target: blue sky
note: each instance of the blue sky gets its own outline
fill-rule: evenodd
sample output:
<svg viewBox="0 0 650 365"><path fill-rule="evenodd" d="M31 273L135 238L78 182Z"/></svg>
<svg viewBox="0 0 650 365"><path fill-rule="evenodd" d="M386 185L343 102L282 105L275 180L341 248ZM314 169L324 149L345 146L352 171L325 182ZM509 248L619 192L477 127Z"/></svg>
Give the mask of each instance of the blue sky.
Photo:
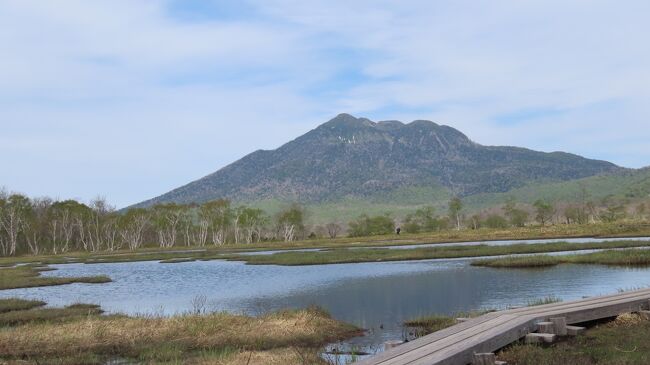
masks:
<svg viewBox="0 0 650 365"><path fill-rule="evenodd" d="M650 166L650 22L650 1L536 1L466 0L444 1L330 1L68 0L0 0L0 186L31 195L88 200L100 194L119 207L150 198L216 170L257 149L273 149L343 112L374 119L429 120L456 127L477 142L490 145L517 145L545 151L561 150L610 161L626 167Z"/></svg>

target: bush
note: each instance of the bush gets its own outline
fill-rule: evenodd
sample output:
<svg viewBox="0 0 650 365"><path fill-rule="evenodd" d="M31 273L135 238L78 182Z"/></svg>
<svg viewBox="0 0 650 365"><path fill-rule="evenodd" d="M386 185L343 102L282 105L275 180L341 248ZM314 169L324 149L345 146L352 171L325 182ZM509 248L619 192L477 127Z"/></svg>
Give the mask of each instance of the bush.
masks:
<svg viewBox="0 0 650 365"><path fill-rule="evenodd" d="M508 226L508 221L503 217L499 215L495 214L490 214L486 219L484 223L484 225L490 228L507 228Z"/></svg>
<svg viewBox="0 0 650 365"><path fill-rule="evenodd" d="M352 237L379 235L391 234L395 231L395 225L393 219L388 215L382 215L371 217L364 214L355 220L349 223L349 236Z"/></svg>

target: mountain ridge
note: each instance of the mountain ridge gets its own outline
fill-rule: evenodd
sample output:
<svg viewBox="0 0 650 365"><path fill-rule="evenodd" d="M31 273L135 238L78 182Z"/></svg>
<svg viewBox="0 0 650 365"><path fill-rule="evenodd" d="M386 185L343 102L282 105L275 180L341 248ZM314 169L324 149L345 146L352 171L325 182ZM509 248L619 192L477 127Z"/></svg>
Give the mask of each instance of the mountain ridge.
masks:
<svg viewBox="0 0 650 365"><path fill-rule="evenodd" d="M347 197L365 197L407 187L438 186L451 190L453 194L461 196L490 193L501 193L532 183L573 180L603 174L615 173L628 170L606 161L589 159L566 152L541 152L515 146L485 146L473 141L457 129L425 120L416 120L408 123L392 120L374 122L366 118L359 118L343 113L274 150L257 150L214 172L162 195L135 205L146 206L167 202L196 203L221 198L242 202L270 199L307 202L333 201Z"/></svg>

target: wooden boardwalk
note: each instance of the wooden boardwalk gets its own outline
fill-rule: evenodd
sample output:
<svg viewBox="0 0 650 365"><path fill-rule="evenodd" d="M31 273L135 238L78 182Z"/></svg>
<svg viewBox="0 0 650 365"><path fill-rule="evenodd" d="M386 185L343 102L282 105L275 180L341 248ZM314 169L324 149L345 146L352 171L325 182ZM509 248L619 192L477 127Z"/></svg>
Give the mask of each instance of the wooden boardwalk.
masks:
<svg viewBox="0 0 650 365"><path fill-rule="evenodd" d="M475 353L488 353L493 352L536 331L538 323L545 322L554 317L565 317L567 324L573 324L616 316L623 313L636 312L649 309L650 301L650 289L645 289L569 302L563 302L531 307L520 308L490 313L469 320L396 347L355 364L362 365L435 365L439 364L462 365L471 363Z"/></svg>

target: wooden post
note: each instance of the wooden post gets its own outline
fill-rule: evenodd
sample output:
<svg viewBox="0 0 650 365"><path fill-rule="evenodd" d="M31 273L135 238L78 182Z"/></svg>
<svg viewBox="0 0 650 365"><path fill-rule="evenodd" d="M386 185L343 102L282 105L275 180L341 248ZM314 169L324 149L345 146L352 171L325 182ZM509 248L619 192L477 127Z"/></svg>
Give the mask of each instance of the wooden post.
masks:
<svg viewBox="0 0 650 365"><path fill-rule="evenodd" d="M553 333L559 336L566 336L567 334L567 328L566 317L556 317L554 318L550 318L550 321L553 323L554 331Z"/></svg>
<svg viewBox="0 0 650 365"><path fill-rule="evenodd" d="M495 365L496 363L496 355L493 353L475 353L473 357L473 365Z"/></svg>
<svg viewBox="0 0 650 365"><path fill-rule="evenodd" d="M384 343L384 350L386 351L390 349L394 348L404 343L405 342L401 341L396 340L394 341L388 341Z"/></svg>
<svg viewBox="0 0 650 365"><path fill-rule="evenodd" d="M571 326L567 325L566 327L568 336L577 336L581 334L586 330L585 327L573 326Z"/></svg>
<svg viewBox="0 0 650 365"><path fill-rule="evenodd" d="M541 322L537 323L537 332L542 333L548 333L552 334L555 333L554 330L554 326L553 322Z"/></svg>
<svg viewBox="0 0 650 365"><path fill-rule="evenodd" d="M556 335L554 334L542 333L530 333L525 336L525 339L526 343L553 343L556 339Z"/></svg>

